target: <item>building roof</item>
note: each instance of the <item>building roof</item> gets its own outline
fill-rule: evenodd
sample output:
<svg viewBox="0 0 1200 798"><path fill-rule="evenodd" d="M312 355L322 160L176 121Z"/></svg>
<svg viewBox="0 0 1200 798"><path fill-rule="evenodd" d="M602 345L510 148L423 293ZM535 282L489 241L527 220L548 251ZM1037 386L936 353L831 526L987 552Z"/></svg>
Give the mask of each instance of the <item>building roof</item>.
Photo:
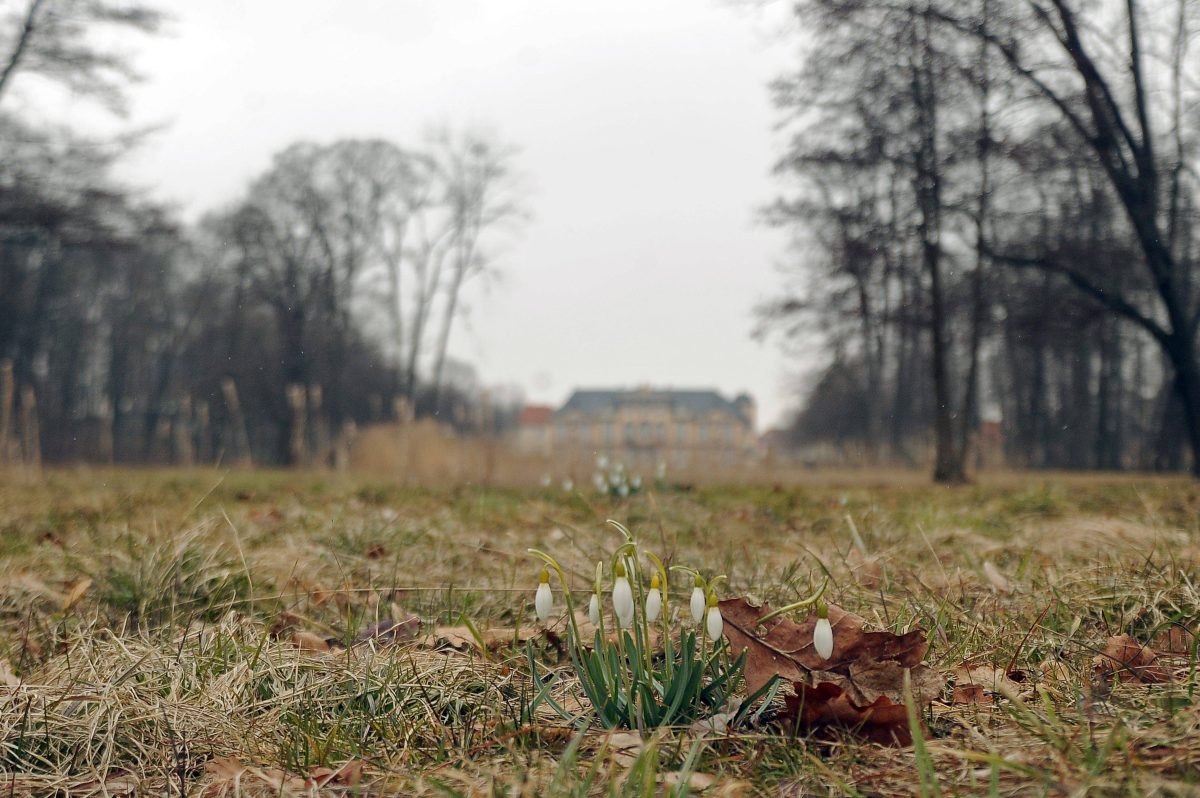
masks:
<svg viewBox="0 0 1200 798"><path fill-rule="evenodd" d="M526 405L522 409L518 417L518 424L521 426L531 426L544 425L550 423L555 411L552 407L541 405Z"/></svg>
<svg viewBox="0 0 1200 798"><path fill-rule="evenodd" d="M735 401L728 400L712 389L664 390L642 388L638 389L577 389L559 410L559 414L577 412L590 415L612 413L624 407L667 406L673 415L697 415L714 411L726 413L748 425L754 423L748 414L746 406L752 402L748 396L740 395Z"/></svg>

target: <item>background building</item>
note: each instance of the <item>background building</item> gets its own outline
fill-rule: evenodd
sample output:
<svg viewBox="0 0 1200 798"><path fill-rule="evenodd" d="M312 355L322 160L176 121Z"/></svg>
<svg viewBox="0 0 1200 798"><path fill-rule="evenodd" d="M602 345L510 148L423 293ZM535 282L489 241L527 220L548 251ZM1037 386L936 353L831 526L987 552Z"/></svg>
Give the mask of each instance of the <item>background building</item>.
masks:
<svg viewBox="0 0 1200 798"><path fill-rule="evenodd" d="M636 389L577 390L554 416L552 438L556 459L577 460L603 455L618 459L631 468L654 469L659 463L678 469L709 465L733 465L754 458L757 449L756 408L753 399L744 393L730 401L714 390L662 390L640 388Z"/></svg>

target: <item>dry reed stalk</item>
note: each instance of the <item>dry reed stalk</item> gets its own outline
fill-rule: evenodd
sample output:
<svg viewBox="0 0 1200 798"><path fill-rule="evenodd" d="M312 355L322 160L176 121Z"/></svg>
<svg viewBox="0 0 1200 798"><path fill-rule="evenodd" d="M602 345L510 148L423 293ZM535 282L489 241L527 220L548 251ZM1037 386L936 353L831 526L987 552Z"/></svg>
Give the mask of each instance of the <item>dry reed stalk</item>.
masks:
<svg viewBox="0 0 1200 798"><path fill-rule="evenodd" d="M253 465L245 417L241 407L238 391L234 380L230 377L224 377L221 383L222 391L231 422L231 433L226 443L231 449L231 463L237 467L248 468Z"/></svg>
<svg viewBox="0 0 1200 798"><path fill-rule="evenodd" d="M20 408L22 433L22 450L24 463L35 471L40 471L41 465L41 447L36 398L36 393L33 387L27 385L22 387L20 394L21 398Z"/></svg>
<svg viewBox="0 0 1200 798"><path fill-rule="evenodd" d="M14 459L10 439L10 431L12 424L12 415L14 400L14 379L13 364L10 359L4 359L0 364L0 465L11 463Z"/></svg>

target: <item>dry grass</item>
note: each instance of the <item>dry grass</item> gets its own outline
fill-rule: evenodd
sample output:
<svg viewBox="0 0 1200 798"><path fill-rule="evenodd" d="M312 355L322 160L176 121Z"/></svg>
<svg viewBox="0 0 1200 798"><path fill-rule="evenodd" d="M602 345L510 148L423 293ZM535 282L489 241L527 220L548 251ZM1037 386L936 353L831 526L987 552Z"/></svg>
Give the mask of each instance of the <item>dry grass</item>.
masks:
<svg viewBox="0 0 1200 798"><path fill-rule="evenodd" d="M1184 480L1004 475L970 488L941 489L882 473L824 475L787 487L707 487L646 493L624 502L552 491L471 488L423 490L360 477L267 473L61 471L0 485L0 663L0 725L0 794L191 795L367 794L490 795L635 795L665 793L697 736L675 729L631 755L592 731L572 744L570 730L518 721L529 684L519 654L505 647L487 656L429 645L430 634L401 644L308 652L294 645L293 630L345 642L377 619L418 614L428 631L468 615L484 628L528 627L536 567L523 553L532 544L558 552L585 589L591 564L615 542L603 519L620 518L656 552L730 575L730 590L774 601L805 595L819 578L818 556L834 575L831 599L884 628L929 630L931 664L951 674L962 663L1014 664L1027 678L990 705L933 704L924 753L865 745L848 736L809 740L769 727L704 741L692 783L706 795L913 795L932 776L941 795L1196 795L1200 790L1200 717L1194 635L1200 613L1200 486ZM1178 649L1160 657L1175 680L1147 685L1095 679L1091 662L1111 634ZM850 518L879 570L853 552ZM361 776L338 769L361 762Z"/></svg>

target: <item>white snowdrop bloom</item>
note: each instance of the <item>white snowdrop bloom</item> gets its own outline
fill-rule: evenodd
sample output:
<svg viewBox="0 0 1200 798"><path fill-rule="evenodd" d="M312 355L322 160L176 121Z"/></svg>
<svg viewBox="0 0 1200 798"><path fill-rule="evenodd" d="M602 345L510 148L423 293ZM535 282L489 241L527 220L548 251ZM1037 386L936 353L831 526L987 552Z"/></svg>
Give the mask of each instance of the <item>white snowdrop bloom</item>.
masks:
<svg viewBox="0 0 1200 798"><path fill-rule="evenodd" d="M544 488L550 487L552 480L550 474L546 474L542 476L540 484Z"/></svg>
<svg viewBox="0 0 1200 798"><path fill-rule="evenodd" d="M652 577L651 586L646 598L646 617L648 622L652 622L656 621L662 610L662 596L660 590L660 580L659 576L656 572Z"/></svg>
<svg viewBox="0 0 1200 798"><path fill-rule="evenodd" d="M593 626L599 626L600 622L600 598L598 594L593 593L590 599L588 609L588 617Z"/></svg>
<svg viewBox="0 0 1200 798"><path fill-rule="evenodd" d="M715 594L710 592L707 603L707 611L706 626L709 637L714 642L718 641L721 637L723 629L723 620L717 602Z"/></svg>
<svg viewBox="0 0 1200 798"><path fill-rule="evenodd" d="M612 594L613 608L619 625L623 627L629 627L633 619L634 605L631 587L622 564L617 563L616 572Z"/></svg>
<svg viewBox="0 0 1200 798"><path fill-rule="evenodd" d="M564 492L570 492L574 490L574 484L573 480L568 478L564 480L562 484L562 488Z"/></svg>
<svg viewBox="0 0 1200 798"><path fill-rule="evenodd" d="M642 479L640 475L634 475L631 481L631 487L636 490L641 488L642 484Z"/></svg>
<svg viewBox="0 0 1200 798"><path fill-rule="evenodd" d="M818 619L814 629L813 642L814 649L822 659L829 659L833 652L834 643L832 627L828 617L828 607L822 602L818 607Z"/></svg>
<svg viewBox="0 0 1200 798"><path fill-rule="evenodd" d="M535 609L537 617L540 622L546 622L550 615L553 605L553 598L549 582L549 573L544 567L540 575L540 581L535 596Z"/></svg>
<svg viewBox="0 0 1200 798"><path fill-rule="evenodd" d="M607 493L607 481L602 473L597 472L593 475L592 482L598 492L603 493Z"/></svg>
<svg viewBox="0 0 1200 798"><path fill-rule="evenodd" d="M696 575L694 583L694 587L690 599L690 608L693 621L698 625L702 622L706 605L706 600L703 588L703 581L699 575Z"/></svg>
<svg viewBox="0 0 1200 798"><path fill-rule="evenodd" d="M623 498L629 496L629 487L625 483L621 483L617 489L618 494Z"/></svg>
<svg viewBox="0 0 1200 798"><path fill-rule="evenodd" d="M596 459L596 467L602 470L607 468L609 462L607 456L603 455L599 455Z"/></svg>

